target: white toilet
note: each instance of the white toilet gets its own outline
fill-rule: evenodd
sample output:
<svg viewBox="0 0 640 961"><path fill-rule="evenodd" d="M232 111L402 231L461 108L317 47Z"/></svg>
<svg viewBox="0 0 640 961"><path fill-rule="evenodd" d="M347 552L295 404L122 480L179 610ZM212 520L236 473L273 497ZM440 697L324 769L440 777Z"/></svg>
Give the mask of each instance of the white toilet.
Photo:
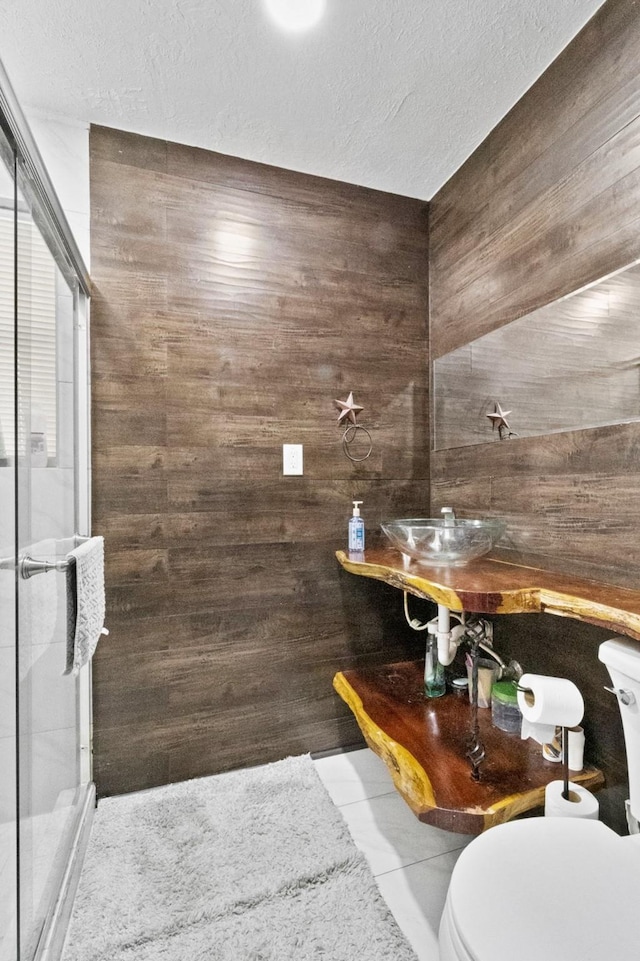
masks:
<svg viewBox="0 0 640 961"><path fill-rule="evenodd" d="M638 961L640 957L640 834L621 837L598 821L553 817L507 822L476 838L462 853L453 872L440 927L440 961ZM615 639L601 644L598 657L606 664L617 696L623 721L629 773L631 814L640 820L640 643Z"/></svg>

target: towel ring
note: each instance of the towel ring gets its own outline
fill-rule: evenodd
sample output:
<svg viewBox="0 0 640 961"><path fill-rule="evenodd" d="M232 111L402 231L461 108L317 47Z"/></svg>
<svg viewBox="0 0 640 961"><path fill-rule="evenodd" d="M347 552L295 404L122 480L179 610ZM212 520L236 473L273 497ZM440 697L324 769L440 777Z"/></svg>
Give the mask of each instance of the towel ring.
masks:
<svg viewBox="0 0 640 961"><path fill-rule="evenodd" d="M372 449L372 442L370 433L366 428L359 424L350 424L344 432L342 440L344 453L352 462L360 462L365 460L371 455ZM363 456L357 457L353 456L349 450L349 445L353 443L359 430L365 433L369 443L369 447L367 451Z"/></svg>

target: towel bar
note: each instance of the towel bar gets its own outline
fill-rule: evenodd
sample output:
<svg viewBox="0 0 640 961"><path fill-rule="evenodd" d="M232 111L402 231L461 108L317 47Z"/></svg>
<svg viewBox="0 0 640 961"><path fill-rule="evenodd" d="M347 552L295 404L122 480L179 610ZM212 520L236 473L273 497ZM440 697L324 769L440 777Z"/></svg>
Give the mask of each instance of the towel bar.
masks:
<svg viewBox="0 0 640 961"><path fill-rule="evenodd" d="M68 569L70 562L67 558L56 561L51 561L37 560L28 555L23 555L18 562L18 566L21 577L27 579L38 573L45 573L51 570L64 571ZM16 564L14 556L0 559L0 569L9 570L15 570Z"/></svg>
<svg viewBox="0 0 640 961"><path fill-rule="evenodd" d="M63 572L67 570L73 561L67 558L55 561L39 560L35 559L28 555L24 555L20 563L20 573L23 578L27 579L39 573L46 573L51 570Z"/></svg>
<svg viewBox="0 0 640 961"><path fill-rule="evenodd" d="M27 579L39 573L46 573L51 570L55 570L61 572L68 570L69 566L75 562L74 558L69 559L68 557L58 560L53 561L49 560L39 560L32 557L28 554L23 554L18 559L18 567L22 578ZM0 569L16 570L16 559L13 556L0 559ZM73 538L75 547L89 539L88 535L79 535L75 534Z"/></svg>

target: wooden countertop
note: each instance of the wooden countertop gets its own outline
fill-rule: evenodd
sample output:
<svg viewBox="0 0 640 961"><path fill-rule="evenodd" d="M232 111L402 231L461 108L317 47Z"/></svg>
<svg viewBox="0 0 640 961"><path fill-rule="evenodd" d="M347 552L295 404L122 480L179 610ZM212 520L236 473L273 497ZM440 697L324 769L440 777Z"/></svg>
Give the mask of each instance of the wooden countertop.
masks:
<svg viewBox="0 0 640 961"><path fill-rule="evenodd" d="M371 548L361 553L337 551L336 557L344 569L354 574L377 579L422 598L443 604L452 610L491 614L545 612L575 618L640 640L640 592L571 576L518 565L488 555L462 567L435 567L415 561L394 548L381 546Z"/></svg>
<svg viewBox="0 0 640 961"><path fill-rule="evenodd" d="M465 755L471 724L471 707L467 697L451 694L435 699L425 698L423 684L424 661L411 661L371 669L342 671L334 677L334 688L352 711L368 744L387 764L397 789L419 819L447 830L475 834L544 804L545 786L551 781L563 778L561 765L543 759L540 744L500 731L491 724L491 709L479 709L480 736L486 749L486 757L481 766L481 781L473 781L469 762ZM571 780L591 789L603 783L603 774L596 768L588 767L582 772L570 772Z"/></svg>

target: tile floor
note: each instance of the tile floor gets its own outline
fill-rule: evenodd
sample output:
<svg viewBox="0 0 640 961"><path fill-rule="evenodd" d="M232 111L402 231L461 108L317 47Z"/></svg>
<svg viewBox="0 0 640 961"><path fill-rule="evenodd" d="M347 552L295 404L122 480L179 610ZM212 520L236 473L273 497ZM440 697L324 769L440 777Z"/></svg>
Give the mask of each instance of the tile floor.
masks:
<svg viewBox="0 0 640 961"><path fill-rule="evenodd" d="M469 836L451 833L419 822L396 790L385 765L371 750L365 749L314 760L317 771L334 802L341 812L358 847L366 856L381 891L402 930L416 952L419 961L438 961L438 929L452 869L460 852L470 840Z"/></svg>

